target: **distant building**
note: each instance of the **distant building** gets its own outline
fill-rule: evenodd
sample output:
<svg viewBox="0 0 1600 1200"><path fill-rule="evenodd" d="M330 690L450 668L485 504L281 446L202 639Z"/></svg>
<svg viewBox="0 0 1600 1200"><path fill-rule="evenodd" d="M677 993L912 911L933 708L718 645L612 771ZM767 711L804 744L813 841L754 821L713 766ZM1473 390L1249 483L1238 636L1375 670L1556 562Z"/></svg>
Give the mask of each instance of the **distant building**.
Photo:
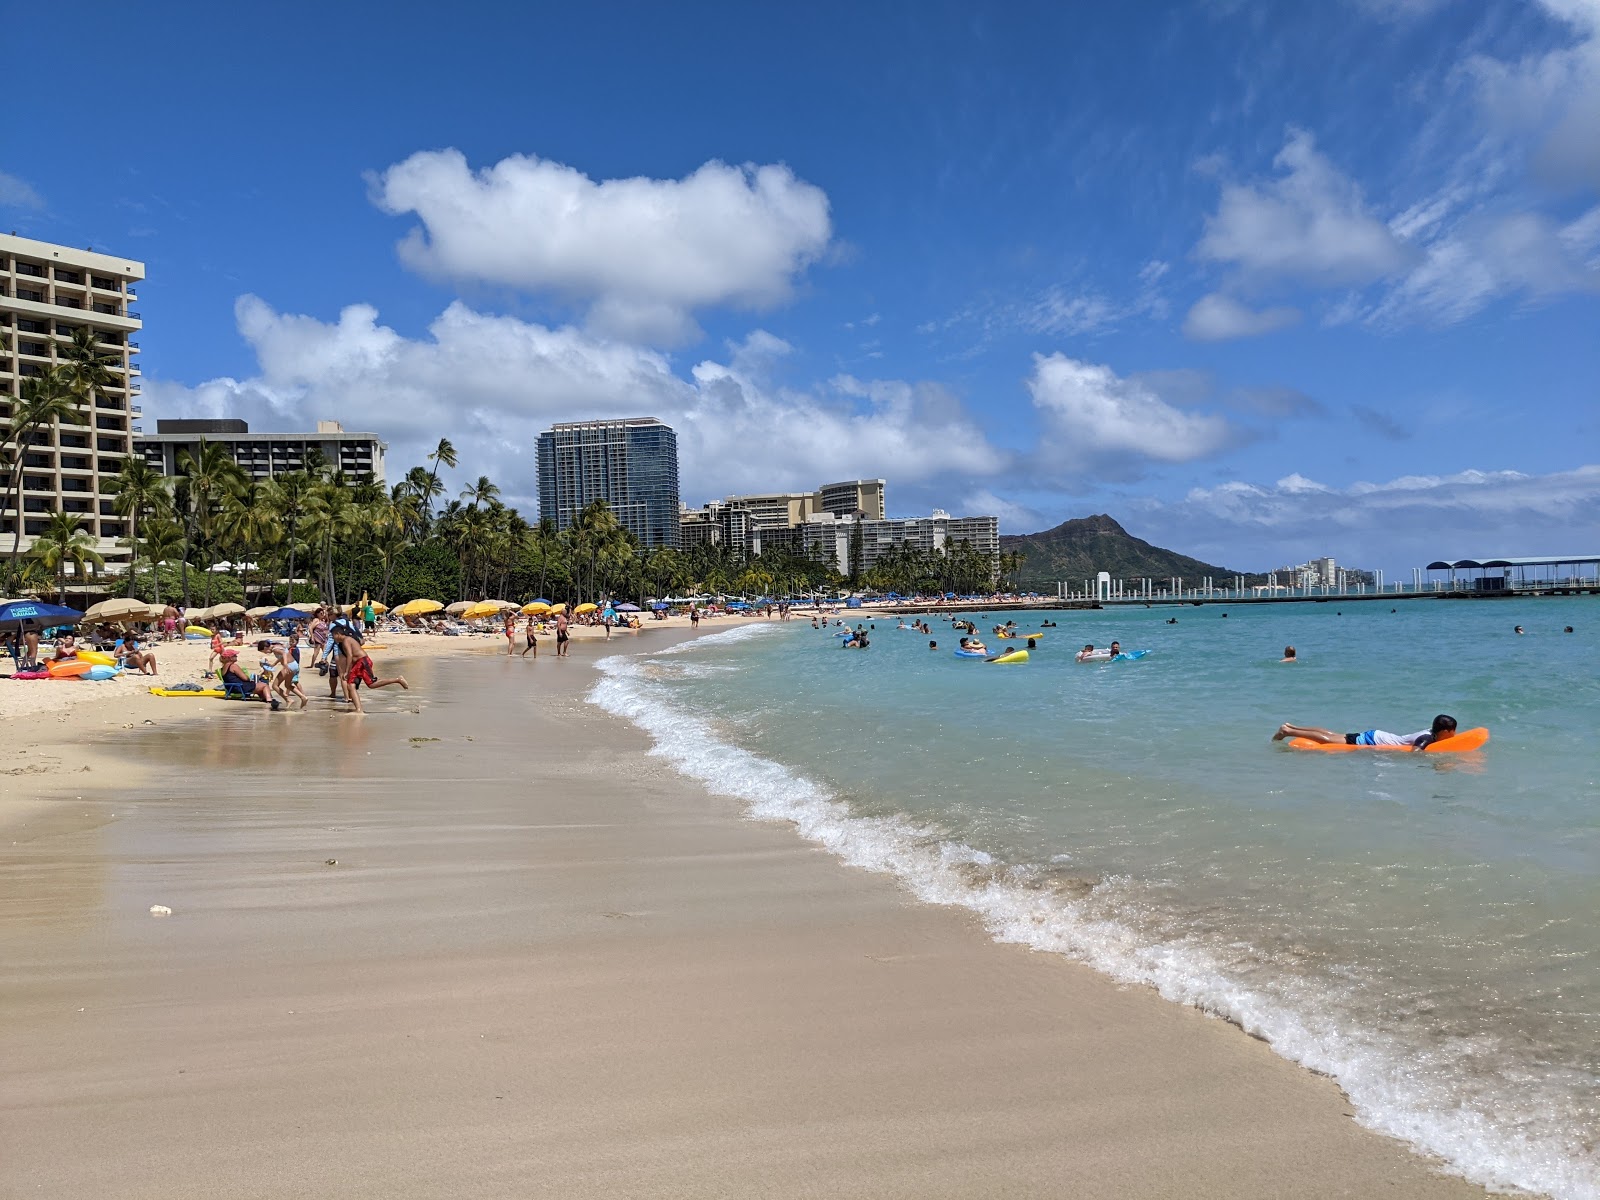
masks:
<svg viewBox="0 0 1600 1200"><path fill-rule="evenodd" d="M907 544L925 552L948 552L964 541L998 567L999 542L998 518L994 516L953 517L943 510L935 510L930 516L916 518L861 520L853 516L837 517L830 513L817 514L804 524L785 529L754 530L750 533L748 553L756 556L768 549L781 549L825 562L842 574L850 574L851 541L855 531L859 526L861 554L860 571L870 571L885 555Z"/></svg>
<svg viewBox="0 0 1600 1200"><path fill-rule="evenodd" d="M125 561L131 552L117 542L127 534L125 519L115 512L113 496L106 488L131 453L139 390L138 344L130 338L143 327L133 289L145 276L145 264L127 258L9 235L0 235L0 416L9 417L26 378L43 376L63 362L62 349L82 325L93 329L111 380L77 408L83 424L63 423L35 433L24 450L21 500L22 548L28 548L53 511L82 515L84 529L96 539L96 551L109 562ZM18 511L0 510L0 529L8 541L17 528Z"/></svg>
<svg viewBox="0 0 1600 1200"><path fill-rule="evenodd" d="M676 548L680 543L679 474L675 431L654 417L558 423L538 436L537 457L540 516L554 521L558 529L568 529L579 512L595 500L606 500L619 522L649 548Z"/></svg>
<svg viewBox="0 0 1600 1200"><path fill-rule="evenodd" d="M328 468L354 478L370 476L374 481L384 481L386 444L373 433L346 432L337 421L318 421L315 432L250 432L246 421L235 419L159 419L156 434L140 436L134 444L150 466L163 476L176 477L184 474L179 465L180 455L199 456L201 442L222 446L247 475L260 482L288 472L304 471L317 453Z"/></svg>

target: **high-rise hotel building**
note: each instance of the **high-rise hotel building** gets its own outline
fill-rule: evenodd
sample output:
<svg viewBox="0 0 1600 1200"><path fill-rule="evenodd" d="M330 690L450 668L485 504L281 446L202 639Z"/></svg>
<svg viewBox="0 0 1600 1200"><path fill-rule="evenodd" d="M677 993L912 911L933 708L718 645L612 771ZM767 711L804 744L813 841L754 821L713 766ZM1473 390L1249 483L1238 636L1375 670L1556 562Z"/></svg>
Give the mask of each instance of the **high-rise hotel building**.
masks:
<svg viewBox="0 0 1600 1200"><path fill-rule="evenodd" d="M596 499L605 500L619 521L648 548L677 548L679 541L679 474L675 431L654 417L557 423L537 437L537 466L541 519L552 519L560 531L569 528L580 511Z"/></svg>
<svg viewBox="0 0 1600 1200"><path fill-rule="evenodd" d="M143 262L0 233L0 413L9 418L27 378L46 374L62 362L61 349L82 325L94 329L112 381L78 405L81 423L64 423L36 432L23 450L21 513L10 507L0 509L0 542L7 550L20 518L25 549L56 510L83 515L83 528L97 539L96 551L109 561L128 559L129 549L115 543L126 534L126 520L116 514L105 484L116 475L131 452L139 391L138 344L130 339L142 328L133 288L146 275Z"/></svg>

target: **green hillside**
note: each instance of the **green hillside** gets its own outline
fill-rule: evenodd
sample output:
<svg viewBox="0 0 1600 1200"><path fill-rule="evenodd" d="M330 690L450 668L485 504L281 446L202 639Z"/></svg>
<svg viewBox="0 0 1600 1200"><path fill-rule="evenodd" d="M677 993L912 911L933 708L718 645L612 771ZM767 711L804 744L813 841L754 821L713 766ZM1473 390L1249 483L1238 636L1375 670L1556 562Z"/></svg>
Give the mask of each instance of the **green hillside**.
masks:
<svg viewBox="0 0 1600 1200"><path fill-rule="evenodd" d="M1023 565L1013 576L1021 587L1043 592L1052 591L1059 580L1081 588L1084 580L1093 579L1098 571L1108 571L1114 579L1182 577L1190 586L1206 575L1222 582L1240 572L1163 549L1130 535L1110 516L1102 514L1066 521L1052 529L1024 535L1001 535L1001 553L1022 553Z"/></svg>

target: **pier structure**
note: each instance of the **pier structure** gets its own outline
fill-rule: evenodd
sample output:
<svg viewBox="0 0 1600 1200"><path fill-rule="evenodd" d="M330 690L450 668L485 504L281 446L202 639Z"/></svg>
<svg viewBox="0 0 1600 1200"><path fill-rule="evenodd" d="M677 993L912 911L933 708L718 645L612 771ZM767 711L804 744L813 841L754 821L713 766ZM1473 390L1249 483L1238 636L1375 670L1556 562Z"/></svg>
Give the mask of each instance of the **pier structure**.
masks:
<svg viewBox="0 0 1600 1200"><path fill-rule="evenodd" d="M1070 606L1303 602L1418 599L1454 599L1567 595L1600 595L1600 554L1553 557L1488 557L1433 561L1426 567L1411 568L1411 579L1386 582L1381 571L1374 572L1372 582L1353 580L1340 571L1337 583L1296 586L1274 582L1247 584L1243 575L1221 577L1115 578L1103 570L1090 580L1057 582L1056 603Z"/></svg>

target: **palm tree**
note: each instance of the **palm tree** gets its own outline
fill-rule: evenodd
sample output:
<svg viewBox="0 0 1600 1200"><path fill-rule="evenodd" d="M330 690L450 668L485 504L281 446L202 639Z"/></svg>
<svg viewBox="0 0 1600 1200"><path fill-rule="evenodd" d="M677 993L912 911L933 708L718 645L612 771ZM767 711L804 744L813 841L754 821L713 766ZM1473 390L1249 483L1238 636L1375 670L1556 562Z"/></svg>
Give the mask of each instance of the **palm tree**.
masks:
<svg viewBox="0 0 1600 1200"><path fill-rule="evenodd" d="M42 431L63 423L82 424L84 418L78 411L76 394L59 372L50 372L40 376L27 378L22 381L20 398L12 402L11 411L2 442L9 442L13 459L6 492L7 505L15 514L13 543L8 560L8 579L15 579L25 517L21 494L27 446L43 438Z"/></svg>
<svg viewBox="0 0 1600 1200"><path fill-rule="evenodd" d="M341 542L357 529L355 507L350 488L341 474L314 483L309 497L307 514L308 534L318 549L323 580L323 593L333 604L339 602L334 570L334 544Z"/></svg>
<svg viewBox="0 0 1600 1200"><path fill-rule="evenodd" d="M289 472L277 476L269 482L268 498L282 524L289 549L288 570L288 590L285 603L292 603L299 532L309 513L313 479L305 472Z"/></svg>
<svg viewBox="0 0 1600 1200"><path fill-rule="evenodd" d="M485 475L481 475L476 482L461 492L461 499L468 501L470 507L475 509L480 505L498 499L501 490Z"/></svg>
<svg viewBox="0 0 1600 1200"><path fill-rule="evenodd" d="M68 387L78 394L83 404L92 406L96 391L111 384L114 379L109 369L120 364L120 358L102 353L99 344L100 332L85 324L77 327L66 344L56 344L59 361L57 373Z"/></svg>
<svg viewBox="0 0 1600 1200"><path fill-rule="evenodd" d="M262 551L282 540L285 534L267 484L249 481L235 494L228 497L219 516L219 534L235 544L236 552L230 555L236 563L243 562L242 592L249 608L249 565L252 559L259 559Z"/></svg>
<svg viewBox="0 0 1600 1200"><path fill-rule="evenodd" d="M113 494L115 512L128 518L128 535L125 541L132 548L127 594L132 595L137 565L139 519L144 516L160 516L171 509L171 497L167 479L136 454L125 460L117 476L106 484L106 490Z"/></svg>
<svg viewBox="0 0 1600 1200"><path fill-rule="evenodd" d="M209 543L216 515L227 498L237 494L246 483L246 476L223 445L208 442L201 438L195 455L185 450L178 454L177 465L181 477L178 486L185 538L185 548L182 563L183 606L188 607L191 599L188 568L196 534L205 534ZM209 601L210 581L208 571L207 589Z"/></svg>
<svg viewBox="0 0 1600 1200"><path fill-rule="evenodd" d="M441 437L434 451L426 457L434 464L429 476L429 486L422 498L425 512L431 515L432 498L442 493L442 486L438 482L438 469L441 464L453 469L457 466L457 453L451 442L446 438Z"/></svg>
<svg viewBox="0 0 1600 1200"><path fill-rule="evenodd" d="M431 521L432 502L445 491L443 485L425 467L417 466L410 469L402 483L395 485L395 491L404 488L416 503L415 525L411 532L412 536L419 540L424 536Z"/></svg>
<svg viewBox="0 0 1600 1200"><path fill-rule="evenodd" d="M561 544L560 536L554 519L548 516L542 516L536 526L526 536L528 547L539 554L539 576L538 595L542 598L546 593L549 559L552 550L559 551Z"/></svg>
<svg viewBox="0 0 1600 1200"><path fill-rule="evenodd" d="M143 554L151 566L153 599L156 604L161 604L159 566L182 554L185 546L185 540L182 529L174 522L164 517L157 517L146 521L142 543Z"/></svg>
<svg viewBox="0 0 1600 1200"><path fill-rule="evenodd" d="M65 604L65 574L67 564L73 565L75 574L81 579L87 567L97 571L104 566L104 560L94 549L96 543L93 536L83 529L83 515L74 513L56 512L49 517L44 531L36 537L30 553L45 570L55 573L58 584L58 603Z"/></svg>

